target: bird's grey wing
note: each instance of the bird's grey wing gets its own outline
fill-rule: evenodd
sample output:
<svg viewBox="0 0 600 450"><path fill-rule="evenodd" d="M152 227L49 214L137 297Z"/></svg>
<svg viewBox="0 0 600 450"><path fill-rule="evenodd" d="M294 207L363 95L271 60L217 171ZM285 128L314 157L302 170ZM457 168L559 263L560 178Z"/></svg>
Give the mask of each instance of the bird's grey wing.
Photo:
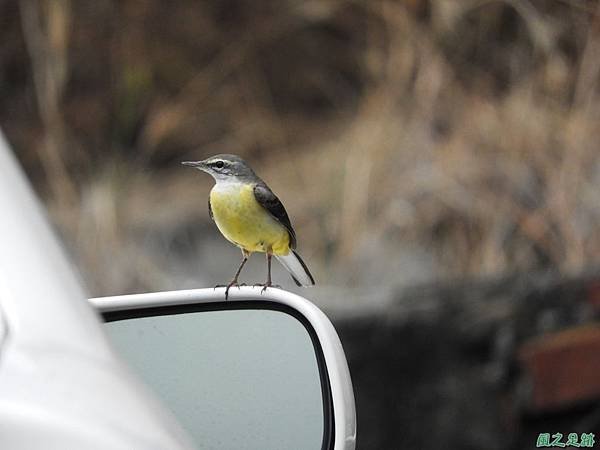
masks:
<svg viewBox="0 0 600 450"><path fill-rule="evenodd" d="M290 238L290 249L296 249L296 236L286 211L282 203L266 184L258 183L254 186L254 194L255 198L260 205L268 211L270 215L283 225L288 231Z"/></svg>
<svg viewBox="0 0 600 450"><path fill-rule="evenodd" d="M214 217L213 214L210 199L210 195L208 198L208 206L209 214L210 218L214 221Z"/></svg>

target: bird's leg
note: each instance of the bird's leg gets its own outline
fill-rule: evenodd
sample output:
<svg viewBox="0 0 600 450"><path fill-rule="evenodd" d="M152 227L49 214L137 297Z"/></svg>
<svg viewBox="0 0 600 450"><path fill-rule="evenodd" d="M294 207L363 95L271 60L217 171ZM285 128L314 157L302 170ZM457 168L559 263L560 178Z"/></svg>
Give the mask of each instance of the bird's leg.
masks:
<svg viewBox="0 0 600 450"><path fill-rule="evenodd" d="M242 250L243 258L241 263L235 274L235 275L231 281L226 287L225 294L225 299L228 300L228 294L229 290L232 286L237 285L239 288L238 278L240 274L243 267L247 261L249 257L250 253L243 249Z"/></svg>
<svg viewBox="0 0 600 450"><path fill-rule="evenodd" d="M266 252L267 260L267 269L268 267L267 274L267 279L266 283L262 285L261 294L269 287L273 286L272 285L271 271L272 251L270 250Z"/></svg>

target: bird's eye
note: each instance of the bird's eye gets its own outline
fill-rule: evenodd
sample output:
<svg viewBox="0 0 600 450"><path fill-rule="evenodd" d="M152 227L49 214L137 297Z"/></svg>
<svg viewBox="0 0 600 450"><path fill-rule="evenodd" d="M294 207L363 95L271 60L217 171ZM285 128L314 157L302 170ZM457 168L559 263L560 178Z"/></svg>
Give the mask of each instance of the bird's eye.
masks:
<svg viewBox="0 0 600 450"><path fill-rule="evenodd" d="M214 166L219 169L223 168L224 166L224 162L222 161L218 161L214 163Z"/></svg>

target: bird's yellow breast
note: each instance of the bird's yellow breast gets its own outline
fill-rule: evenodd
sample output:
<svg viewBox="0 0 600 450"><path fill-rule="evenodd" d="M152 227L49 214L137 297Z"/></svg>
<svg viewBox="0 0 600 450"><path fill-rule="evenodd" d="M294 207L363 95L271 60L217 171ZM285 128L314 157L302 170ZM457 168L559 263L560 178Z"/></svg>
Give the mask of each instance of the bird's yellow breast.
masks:
<svg viewBox="0 0 600 450"><path fill-rule="evenodd" d="M289 251L289 234L286 228L274 218L256 201L253 190L253 185L238 183L217 183L210 192L210 200L213 217L217 226L221 232L229 241L250 252L266 252L270 248L275 255L287 255Z"/></svg>

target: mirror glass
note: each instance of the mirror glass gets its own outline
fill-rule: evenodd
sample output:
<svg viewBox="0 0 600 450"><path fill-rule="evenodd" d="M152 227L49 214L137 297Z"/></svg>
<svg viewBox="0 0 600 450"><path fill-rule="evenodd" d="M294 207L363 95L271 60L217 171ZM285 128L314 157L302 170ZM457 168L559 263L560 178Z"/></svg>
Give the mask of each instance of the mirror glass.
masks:
<svg viewBox="0 0 600 450"><path fill-rule="evenodd" d="M201 449L258 449L263 450L302 449L321 449L324 430L324 417L321 384L315 350L308 331L298 319L284 312L262 309L245 309L195 312L118 320L104 324L116 349L138 374L163 400Z"/></svg>

